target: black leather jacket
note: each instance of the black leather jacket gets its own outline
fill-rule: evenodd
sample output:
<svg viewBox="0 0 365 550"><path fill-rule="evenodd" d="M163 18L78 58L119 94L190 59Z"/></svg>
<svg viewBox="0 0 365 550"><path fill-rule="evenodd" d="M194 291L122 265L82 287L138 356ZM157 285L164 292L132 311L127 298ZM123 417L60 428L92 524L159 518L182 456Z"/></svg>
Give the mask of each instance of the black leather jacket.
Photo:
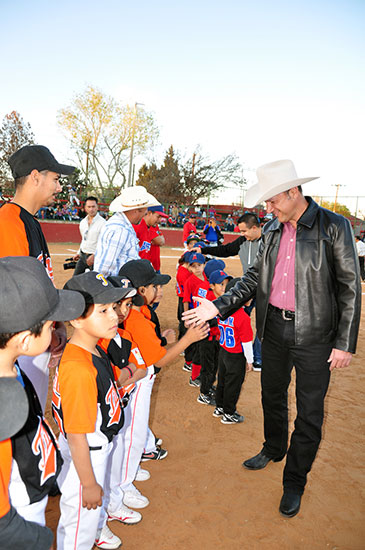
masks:
<svg viewBox="0 0 365 550"><path fill-rule="evenodd" d="M351 226L348 220L342 216L320 207L310 197L306 197L309 205L297 223L295 269L295 339L297 345L309 345L315 343L333 343L334 348L355 353L360 318L361 298L361 286L358 260ZM213 302L224 320L256 294L256 321L259 338L263 339L271 286L283 225L275 218L264 226L261 244L254 263L242 278L230 291Z"/></svg>

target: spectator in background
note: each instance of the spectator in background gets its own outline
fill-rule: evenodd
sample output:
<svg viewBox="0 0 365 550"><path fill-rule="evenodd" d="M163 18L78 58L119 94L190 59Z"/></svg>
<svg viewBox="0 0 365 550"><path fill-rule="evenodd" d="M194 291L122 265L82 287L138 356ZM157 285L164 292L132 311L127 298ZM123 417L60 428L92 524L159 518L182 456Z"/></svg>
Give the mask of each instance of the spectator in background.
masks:
<svg viewBox="0 0 365 550"><path fill-rule="evenodd" d="M193 211L186 215L188 216L188 221L185 222L183 229L183 244L186 245L187 238L191 233L196 234L197 230L197 228L195 224L196 219L196 215Z"/></svg>
<svg viewBox="0 0 365 550"><path fill-rule="evenodd" d="M362 281L365 281L365 270L364 266L365 248L365 243L360 239L362 238L358 235L355 236L356 242L356 246L359 260L360 270Z"/></svg>
<svg viewBox="0 0 365 550"><path fill-rule="evenodd" d="M100 232L106 222L100 215L98 212L98 197L90 196L85 200L84 209L86 216L80 223L79 229L82 239L78 252L73 258L73 260L78 262L75 268L74 275L78 275L85 272L86 269L93 270L94 257Z"/></svg>
<svg viewBox="0 0 365 550"><path fill-rule="evenodd" d="M204 227L203 232L205 234L205 238L209 243L212 246L217 246L217 245L222 243L224 239L219 226L218 225L215 219L216 218L210 218L208 224Z"/></svg>
<svg viewBox="0 0 365 550"><path fill-rule="evenodd" d="M234 221L231 215L229 214L226 219L225 221L225 225L224 229L227 231L234 231L235 225Z"/></svg>

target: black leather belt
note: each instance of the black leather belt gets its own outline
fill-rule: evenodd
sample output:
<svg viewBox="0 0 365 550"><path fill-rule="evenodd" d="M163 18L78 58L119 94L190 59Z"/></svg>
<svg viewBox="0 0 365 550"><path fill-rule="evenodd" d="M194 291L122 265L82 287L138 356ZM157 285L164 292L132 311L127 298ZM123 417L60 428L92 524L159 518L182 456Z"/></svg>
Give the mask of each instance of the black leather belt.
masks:
<svg viewBox="0 0 365 550"><path fill-rule="evenodd" d="M269 304L269 309L276 312L280 314L285 321L293 321L295 318L295 312L293 311L282 309L272 305L273 304Z"/></svg>

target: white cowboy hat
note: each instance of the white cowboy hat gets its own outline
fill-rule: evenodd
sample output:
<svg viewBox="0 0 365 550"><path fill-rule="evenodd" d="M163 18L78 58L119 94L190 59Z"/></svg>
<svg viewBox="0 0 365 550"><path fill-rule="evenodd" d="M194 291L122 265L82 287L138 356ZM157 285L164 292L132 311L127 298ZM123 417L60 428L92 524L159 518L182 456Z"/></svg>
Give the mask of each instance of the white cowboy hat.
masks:
<svg viewBox="0 0 365 550"><path fill-rule="evenodd" d="M155 206L160 204L154 196L150 194L146 191L145 187L141 186L133 186L131 187L127 187L122 190L119 196L116 197L111 203L109 209L112 212L123 212L135 209L146 208L151 206Z"/></svg>
<svg viewBox="0 0 365 550"><path fill-rule="evenodd" d="M280 193L318 178L319 177L298 178L293 162L290 160L281 160L263 165L258 168L256 174L259 182L248 189L245 196L245 206L251 208Z"/></svg>

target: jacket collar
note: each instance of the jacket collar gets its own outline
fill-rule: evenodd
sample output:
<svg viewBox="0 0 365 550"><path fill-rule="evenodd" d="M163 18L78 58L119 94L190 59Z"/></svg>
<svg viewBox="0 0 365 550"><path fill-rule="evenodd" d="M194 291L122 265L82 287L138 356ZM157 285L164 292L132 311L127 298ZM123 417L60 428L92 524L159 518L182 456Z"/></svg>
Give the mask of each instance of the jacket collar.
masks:
<svg viewBox="0 0 365 550"><path fill-rule="evenodd" d="M319 206L311 197L307 196L304 198L308 201L308 206L300 218L297 223L301 225L304 225L308 227L312 227L315 221ZM276 217L273 221L269 222L268 221L269 225L265 231L271 231L280 230L282 226L281 221L280 223Z"/></svg>

